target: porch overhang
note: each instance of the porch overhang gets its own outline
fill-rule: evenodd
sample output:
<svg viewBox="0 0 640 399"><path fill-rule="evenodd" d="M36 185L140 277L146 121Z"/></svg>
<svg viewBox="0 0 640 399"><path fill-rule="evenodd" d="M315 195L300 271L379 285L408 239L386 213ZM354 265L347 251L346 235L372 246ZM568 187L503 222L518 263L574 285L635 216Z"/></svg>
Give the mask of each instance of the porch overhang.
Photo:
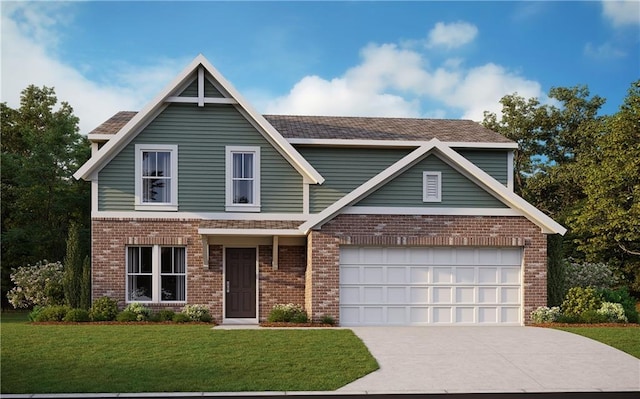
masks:
<svg viewBox="0 0 640 399"><path fill-rule="evenodd" d="M306 236L305 232L298 228L304 221L263 220L203 220L198 229L199 234L205 236L251 236L255 237L276 236Z"/></svg>

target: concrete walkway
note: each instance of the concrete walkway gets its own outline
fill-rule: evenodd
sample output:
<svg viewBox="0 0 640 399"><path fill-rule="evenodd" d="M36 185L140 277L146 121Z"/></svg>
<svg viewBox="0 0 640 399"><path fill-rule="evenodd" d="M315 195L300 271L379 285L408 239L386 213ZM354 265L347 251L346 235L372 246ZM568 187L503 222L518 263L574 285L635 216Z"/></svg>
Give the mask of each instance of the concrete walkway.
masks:
<svg viewBox="0 0 640 399"><path fill-rule="evenodd" d="M399 393L419 392L426 393L514 392L640 391L640 360L630 355L593 340L558 330L530 327L357 327L352 329L364 342L380 365L380 369L341 388L336 392Z"/></svg>

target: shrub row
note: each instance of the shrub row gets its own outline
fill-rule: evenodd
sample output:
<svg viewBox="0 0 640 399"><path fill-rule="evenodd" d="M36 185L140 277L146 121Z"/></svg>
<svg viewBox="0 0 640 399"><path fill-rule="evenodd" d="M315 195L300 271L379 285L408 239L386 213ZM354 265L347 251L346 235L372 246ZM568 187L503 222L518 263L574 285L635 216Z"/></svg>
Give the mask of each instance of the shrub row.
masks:
<svg viewBox="0 0 640 399"><path fill-rule="evenodd" d="M276 304L271 310L267 320L269 322L275 323L279 322L292 323L306 323L310 322L309 318L304 308L300 305L290 303L288 304ZM320 322L323 324L334 325L336 320L330 315L326 315L321 318Z"/></svg>
<svg viewBox="0 0 640 399"><path fill-rule="evenodd" d="M199 322L211 322L212 318L207 307L203 305L185 305L179 314L169 309L164 309L154 313L149 307L139 303L130 303L119 313L116 301L108 297L103 297L96 300L89 311L81 309L72 309L68 306L56 305L41 307L37 305L29 315L29 320L36 322L78 322L101 321L136 322L146 321L155 322L171 321L176 323Z"/></svg>
<svg viewBox="0 0 640 399"><path fill-rule="evenodd" d="M635 306L635 301L626 288L616 289L597 289L593 287L572 287L568 292L561 307L539 307L531 313L532 321L536 323L550 323L554 322L567 323L638 323L639 316Z"/></svg>

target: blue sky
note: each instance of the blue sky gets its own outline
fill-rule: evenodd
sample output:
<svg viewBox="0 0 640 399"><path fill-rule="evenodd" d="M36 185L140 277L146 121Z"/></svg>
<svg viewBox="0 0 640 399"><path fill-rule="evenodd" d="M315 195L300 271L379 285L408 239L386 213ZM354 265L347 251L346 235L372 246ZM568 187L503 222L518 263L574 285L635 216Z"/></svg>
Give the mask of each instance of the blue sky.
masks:
<svg viewBox="0 0 640 399"><path fill-rule="evenodd" d="M29 84L54 86L60 99L70 102L80 120L81 132L86 133L119 110L140 110L200 52L261 112L336 115L365 115L481 119L484 110L500 111L499 98L514 92L548 102L546 95L551 87L587 84L592 93L607 98L602 114L616 113L631 83L640 77L640 2L567 2L145 2L2 2L1 100L16 108L21 90Z"/></svg>

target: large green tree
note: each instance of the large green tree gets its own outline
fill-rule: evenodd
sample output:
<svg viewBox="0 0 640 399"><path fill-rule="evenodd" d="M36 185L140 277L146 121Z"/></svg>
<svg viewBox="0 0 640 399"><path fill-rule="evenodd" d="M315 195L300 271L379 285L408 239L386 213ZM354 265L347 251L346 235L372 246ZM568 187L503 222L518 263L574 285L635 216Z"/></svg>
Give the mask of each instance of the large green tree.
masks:
<svg viewBox="0 0 640 399"><path fill-rule="evenodd" d="M79 134L78 120L68 102L58 102L53 88L30 86L21 92L20 106L14 110L5 103L0 103L1 159L2 174L1 178L2 200L1 204L2 266L2 299L10 285L9 276L11 269L29 264L35 264L38 260L62 261L65 255L65 243L70 223L75 222L79 224L83 250L87 251L89 243L90 201L90 186L84 182L79 182L72 178L72 174L90 155L90 145L86 137Z"/></svg>
<svg viewBox="0 0 640 399"><path fill-rule="evenodd" d="M593 145L582 150L577 158L577 168L585 197L582 206L574 211L573 216L569 220L569 224L578 236L578 249L587 255L587 260L612 262L616 263L626 275L633 290L640 292L640 79L632 84L627 97L617 113L606 117L594 136Z"/></svg>

